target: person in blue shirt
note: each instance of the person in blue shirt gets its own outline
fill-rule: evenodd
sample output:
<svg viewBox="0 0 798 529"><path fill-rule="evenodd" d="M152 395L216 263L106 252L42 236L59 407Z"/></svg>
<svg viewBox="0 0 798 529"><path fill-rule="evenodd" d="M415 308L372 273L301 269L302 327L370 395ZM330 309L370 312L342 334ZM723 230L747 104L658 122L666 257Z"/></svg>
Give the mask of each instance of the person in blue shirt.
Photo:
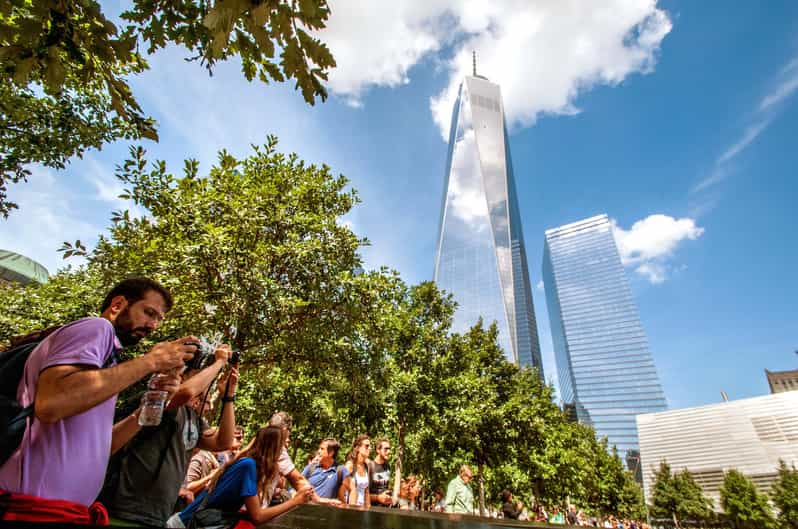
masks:
<svg viewBox="0 0 798 529"><path fill-rule="evenodd" d="M308 481L315 491L317 496L314 500L320 503L339 506L342 504L338 497L339 489L349 473L345 465L339 465L336 460L341 445L333 438L328 438L321 441L316 456L312 462L305 467L302 474Z"/></svg>
<svg viewBox="0 0 798 529"><path fill-rule="evenodd" d="M273 506L268 506L274 491L278 469L277 463L285 442L285 430L275 426L268 426L260 429L255 438L231 461L217 471L207 490L202 493L184 510L167 521L167 527L185 527L199 510L212 508L221 510L230 514L236 514L242 507L246 507L247 514L252 521L257 524L265 522L297 505L308 502L313 497L313 488L308 485L297 492L289 501Z"/></svg>

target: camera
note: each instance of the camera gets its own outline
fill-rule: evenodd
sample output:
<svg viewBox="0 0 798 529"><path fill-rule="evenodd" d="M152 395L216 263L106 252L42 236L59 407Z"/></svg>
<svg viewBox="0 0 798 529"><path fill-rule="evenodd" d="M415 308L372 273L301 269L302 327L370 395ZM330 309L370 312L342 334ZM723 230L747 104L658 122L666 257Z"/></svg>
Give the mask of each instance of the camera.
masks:
<svg viewBox="0 0 798 529"><path fill-rule="evenodd" d="M187 370L199 370L203 368L206 361L212 355L213 351L210 351L208 347L203 347L203 344L199 342L185 342L185 345L190 345L195 347L196 351L192 359L185 364Z"/></svg>
<svg viewBox="0 0 798 529"><path fill-rule="evenodd" d="M185 345L195 346L196 351L192 359L185 364L187 370L200 370L207 366L208 360L213 357L214 349L204 342L185 342ZM232 365L238 365L241 359L241 355L240 351L233 351L229 363Z"/></svg>

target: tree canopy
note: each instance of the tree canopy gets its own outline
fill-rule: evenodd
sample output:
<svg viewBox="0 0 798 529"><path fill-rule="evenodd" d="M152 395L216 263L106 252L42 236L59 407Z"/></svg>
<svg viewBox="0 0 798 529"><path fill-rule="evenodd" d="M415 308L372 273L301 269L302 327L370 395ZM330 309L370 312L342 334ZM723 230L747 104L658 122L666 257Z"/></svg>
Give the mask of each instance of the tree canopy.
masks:
<svg viewBox="0 0 798 529"><path fill-rule="evenodd" d="M781 459L779 469L779 476L777 480L773 485L771 492L772 501L779 512L778 517L778 522L781 529L798 529L798 469L793 465L789 466Z"/></svg>
<svg viewBox="0 0 798 529"><path fill-rule="evenodd" d="M650 512L653 517L660 518L673 518L675 526L679 527L680 522L684 520L705 521L711 519L714 515L712 508L712 501L704 495L702 490L688 470L672 475L668 462L662 461L659 468L655 474L652 489L652 502Z"/></svg>
<svg viewBox="0 0 798 529"><path fill-rule="evenodd" d="M721 505L734 529L771 529L777 527L767 500L767 496L759 492L753 482L739 471L733 469L726 473L720 491Z"/></svg>
<svg viewBox="0 0 798 529"><path fill-rule="evenodd" d="M148 275L169 287L176 303L162 326L141 348L160 340L188 334L205 335L220 333L242 353L241 376L236 416L251 434L278 409L294 416L293 451L298 464L327 436L337 437L345 448L360 433L389 437L397 448L396 471L418 474L428 496L434 487L444 488L463 462L477 466L481 507L499 502L501 490L509 488L531 508L531 500L550 506L564 506L568 499L590 513L640 517L643 494L614 451L588 427L568 421L553 399L553 389L542 381L537 371L508 363L498 343L496 326L478 321L465 333L452 333L453 300L429 281L408 287L397 273L386 269L363 272L359 251L367 243L340 220L360 200L343 176L334 176L328 167L304 164L297 155L280 153L274 137L242 159L221 151L215 164L205 173L189 158L177 175L162 161L148 162L144 149L132 147L129 158L116 169L125 195L146 213L137 217L126 211L113 212L109 230L92 249L77 241L63 246L64 256L83 256L85 265L60 271L46 285L0 285L0 340L95 313L106 290L127 275Z"/></svg>
<svg viewBox="0 0 798 529"><path fill-rule="evenodd" d="M328 96L324 83L335 62L327 46L312 35L325 26L330 13L326 0L231 0L223 2L133 0L121 15L122 28L107 18L99 2L92 0L12 0L0 3L0 201L0 214L6 216L16 206L7 199L7 184L24 180L31 174L26 165L35 162L60 170L70 158L119 138L158 140L155 122L145 114L127 80L149 68L141 48L150 54L173 43L183 47L211 72L217 62L236 57L241 61L243 75L250 81L256 77L264 82L293 80L309 105Z"/></svg>

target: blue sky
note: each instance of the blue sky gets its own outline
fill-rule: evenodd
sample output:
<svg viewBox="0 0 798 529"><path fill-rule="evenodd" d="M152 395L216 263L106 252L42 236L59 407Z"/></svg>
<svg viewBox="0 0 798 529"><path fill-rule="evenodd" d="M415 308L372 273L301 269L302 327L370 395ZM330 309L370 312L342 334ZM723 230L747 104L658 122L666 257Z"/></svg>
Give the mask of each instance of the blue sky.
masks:
<svg viewBox="0 0 798 529"><path fill-rule="evenodd" d="M502 86L532 282L539 284L544 230L605 212L617 222L616 234L670 407L675 408L717 402L723 389L734 399L767 393L764 369L793 369L798 363L798 282L796 278L798 210L798 5L793 2L743 3L612 0L579 3L506 1L484 6L451 0L360 3L332 0L333 19L322 37L329 42L340 66L331 76L329 101L309 108L291 86L245 82L236 63L220 65L210 79L198 64L184 62L185 50L172 47L150 58L151 70L131 82L143 108L159 121L161 142L143 144L153 158L164 158L175 172L185 157L196 157L207 170L221 147L241 156L272 132L280 138L282 148L348 176L364 201L345 219L372 243L363 253L368 267L388 266L399 270L408 283L431 279L446 156L445 132L457 83L470 68L470 49L478 49L480 72ZM52 271L64 264L55 250L67 239L92 243L109 224L110 211L124 207L112 169L126 157L128 144L119 142L74 161L61 173L34 166L32 180L9 191L22 208L0 224L0 246L36 258ZM547 378L556 383L548 318L542 289L533 290ZM107 2L109 12L118 12L122 2Z"/></svg>

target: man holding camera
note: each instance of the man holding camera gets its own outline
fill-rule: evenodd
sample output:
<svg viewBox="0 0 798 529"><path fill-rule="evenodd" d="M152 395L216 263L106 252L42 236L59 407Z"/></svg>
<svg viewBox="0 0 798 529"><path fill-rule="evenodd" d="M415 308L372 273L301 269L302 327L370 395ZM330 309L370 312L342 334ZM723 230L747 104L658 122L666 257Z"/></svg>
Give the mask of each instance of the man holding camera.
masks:
<svg viewBox="0 0 798 529"><path fill-rule="evenodd" d="M231 357L230 347L223 345L215 351L212 363L198 371L202 366L192 362L184 380L166 408L160 425L151 427L138 427L138 410L126 419L116 424L115 429L135 429L140 430L110 465L101 500L108 509L112 521L164 527L167 519L172 515L186 475L189 461L195 448L213 451L227 450L234 445L235 420L233 403L238 379L238 369L234 365L218 385L222 411L220 426L212 429L202 417L205 401L204 394Z"/></svg>
<svg viewBox="0 0 798 529"><path fill-rule="evenodd" d="M193 357L195 347L187 344L195 339L191 337L156 344L148 353L118 364L115 355L122 347L133 345L159 327L172 305L171 295L163 286L147 278L132 278L121 282L108 293L101 307L101 317L81 319L66 325L51 333L31 353L26 362L23 376L18 387L17 398L23 407L34 403L35 413L29 420L21 445L0 468L0 489L14 494L7 500L7 511L15 511L15 505L22 505L21 511L33 517L37 512L46 513L59 509L87 509L94 501L101 489L112 448L112 430L115 404L118 393L148 375L180 368ZM163 386L169 392L175 392L177 383Z"/></svg>

